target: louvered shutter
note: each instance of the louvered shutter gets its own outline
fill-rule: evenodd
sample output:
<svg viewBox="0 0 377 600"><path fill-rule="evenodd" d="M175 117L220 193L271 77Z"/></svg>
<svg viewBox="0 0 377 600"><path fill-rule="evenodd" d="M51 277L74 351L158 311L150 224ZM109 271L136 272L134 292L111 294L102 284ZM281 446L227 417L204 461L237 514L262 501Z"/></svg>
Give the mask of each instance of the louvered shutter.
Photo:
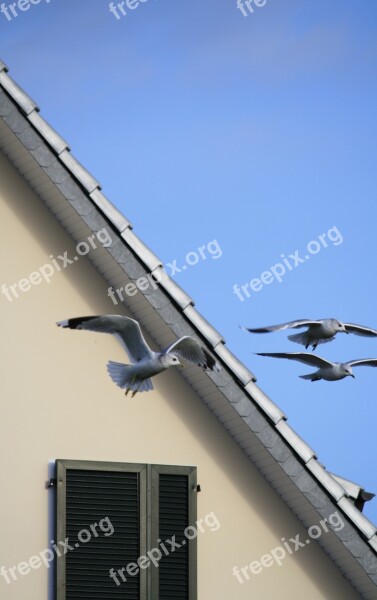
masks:
<svg viewBox="0 0 377 600"><path fill-rule="evenodd" d="M119 585L110 577L110 569L117 571L138 560L139 556L145 552L145 526L142 519L145 512L146 494L146 465L58 460L57 465L57 526L56 539L61 542L67 538L72 550L56 560L56 576L57 600L138 600L145 595L145 577L142 573L132 576L125 574L126 582L117 574ZM113 529L112 535L104 535ZM96 522L98 527L92 529Z"/></svg>
<svg viewBox="0 0 377 600"><path fill-rule="evenodd" d="M140 555L139 540L139 473L69 470L67 474L66 493L66 535L73 544L79 543L79 547L66 554L66 600L100 600L120 598L115 582L109 576L110 568L117 570L130 563L137 560ZM139 576L128 577L122 588L122 599L139 600ZM94 537L90 527L95 523L100 523L103 518L108 518L114 529L114 534L106 536L97 528L98 537ZM92 534L90 540L84 543L77 542L79 533L84 530ZM84 534L84 541L88 536Z"/></svg>
<svg viewBox="0 0 377 600"><path fill-rule="evenodd" d="M151 547L164 547L169 551L168 555L162 550L162 555L158 568L152 570L152 593L151 600L197 600L197 541L194 535L197 517L197 489L196 468L161 465L151 465L151 502L155 510L155 517L152 521L152 529L150 543ZM165 542L175 536L175 541L182 546L171 553L171 544ZM190 530L185 531L188 526Z"/></svg>
<svg viewBox="0 0 377 600"><path fill-rule="evenodd" d="M160 474L159 479L159 538L163 541L175 537L175 541L182 546L168 555L163 555L159 565L159 600L189 600L189 544L184 535L184 530L189 524L189 510L188 477L184 475L172 475Z"/></svg>

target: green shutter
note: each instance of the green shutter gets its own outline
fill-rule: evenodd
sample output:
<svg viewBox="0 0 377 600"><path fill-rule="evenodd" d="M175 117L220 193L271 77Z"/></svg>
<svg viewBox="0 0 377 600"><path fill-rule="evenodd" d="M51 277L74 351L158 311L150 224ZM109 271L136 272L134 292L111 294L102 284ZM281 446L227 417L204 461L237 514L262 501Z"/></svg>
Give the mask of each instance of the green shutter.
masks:
<svg viewBox="0 0 377 600"><path fill-rule="evenodd" d="M71 545L77 543L78 535L83 529L91 533L90 526L107 517L114 528L114 534L106 536L97 528L98 538L93 536L87 543L79 543L79 547L66 555L66 600L77 600L114 599L120 597L115 582L108 576L111 568L117 570L131 562L137 561L140 555L139 540L140 521L139 516L139 474L99 471L68 470L67 474L66 497L66 534L69 538ZM139 576L129 577L122 587L122 599L139 600ZM107 527L106 520L103 524Z"/></svg>
<svg viewBox="0 0 377 600"><path fill-rule="evenodd" d="M195 525L196 515L196 469L192 467L57 460L57 542L67 540L72 549L56 559L56 600L196 600L196 539L189 540L184 534L187 525ZM162 557L157 568L152 565L132 576L125 570L130 563L137 563L139 557L156 548L161 548ZM181 547L172 552L170 543L165 544L168 555L162 549L162 544L173 537ZM110 569L117 579L110 578Z"/></svg>
<svg viewBox="0 0 377 600"><path fill-rule="evenodd" d="M162 554L158 569L151 569L152 587L152 593L151 600L197 600L197 540L193 535L197 518L197 480L195 467L178 467L162 465L152 465L151 470L151 485L152 521L151 534L149 542L149 547L160 547ZM172 535L176 536L175 541L182 546L166 555L161 547L163 543L168 551L171 545L164 540L171 539ZM190 525L193 529L189 530L185 536L185 530Z"/></svg>
<svg viewBox="0 0 377 600"><path fill-rule="evenodd" d="M57 488L57 518L56 541L64 541L67 537L69 545L74 548L56 559L56 600L117 600L121 599L138 600L145 597L146 577L145 573L131 577L125 575L128 580L124 583L118 574L119 587L110 576L110 569L120 570L130 562L136 562L139 556L145 552L146 546L145 528L146 496L146 465L59 460L56 462ZM111 528L108 523L115 529L113 535L105 535ZM91 528L97 522L97 537Z"/></svg>

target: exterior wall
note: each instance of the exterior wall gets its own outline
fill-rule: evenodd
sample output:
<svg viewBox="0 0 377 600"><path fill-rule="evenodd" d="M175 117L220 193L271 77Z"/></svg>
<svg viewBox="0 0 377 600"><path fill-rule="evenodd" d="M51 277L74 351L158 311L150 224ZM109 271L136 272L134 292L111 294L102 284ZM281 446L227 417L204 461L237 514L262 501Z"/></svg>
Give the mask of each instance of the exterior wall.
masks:
<svg viewBox="0 0 377 600"><path fill-rule="evenodd" d="M308 600L357 600L358 596L314 542L284 560L280 567L275 564L240 585L231 568L245 566L281 544L281 537L307 536L294 517L178 373L171 371L155 378L155 391L128 398L110 381L105 368L108 359L125 361L123 350L111 336L56 328L55 321L69 317L115 311L106 293L107 286L85 257L75 263L52 277L51 283L42 282L11 302L0 293L2 339L1 350L1 398L0 445L2 488L0 499L0 566L12 567L47 548L50 533L48 529L51 490L45 490L48 461L56 458L191 465L196 465L202 491L198 496L198 518L214 513L220 523L217 531L206 531L198 535L198 562L199 598L203 600L219 599ZM5 160L0 158L1 284L14 284L66 250L74 256L74 245L49 212ZM48 570L43 566L9 584L0 576L0 597L12 600L41 600L48 597Z"/></svg>

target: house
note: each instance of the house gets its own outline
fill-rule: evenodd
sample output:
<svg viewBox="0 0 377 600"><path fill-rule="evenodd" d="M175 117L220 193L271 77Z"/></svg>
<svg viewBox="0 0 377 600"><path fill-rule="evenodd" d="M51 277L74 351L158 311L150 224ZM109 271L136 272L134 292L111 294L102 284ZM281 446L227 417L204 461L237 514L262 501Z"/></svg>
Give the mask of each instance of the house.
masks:
<svg viewBox="0 0 377 600"><path fill-rule="evenodd" d="M104 195L99 184L72 155L67 144L40 115L36 103L10 78L6 65L0 61L0 200L2 273L1 290L2 337L1 504L0 597L35 600L105 598L196 600L228 599L287 600L349 600L377 598L377 527L361 514L362 504L372 496L351 482L328 473L307 444L291 428L284 413L260 390L252 373L231 353L221 336L196 309L193 300L164 272L161 262L139 238L128 221ZM115 313L137 318L150 344L161 349L182 335L192 335L201 341L221 364L221 372L204 371L193 365L180 372L172 368L154 379L155 390L130 398L111 382L105 369L108 358L125 362L124 352L112 336L59 329L54 322L69 317ZM111 290L128 289L115 309Z"/></svg>

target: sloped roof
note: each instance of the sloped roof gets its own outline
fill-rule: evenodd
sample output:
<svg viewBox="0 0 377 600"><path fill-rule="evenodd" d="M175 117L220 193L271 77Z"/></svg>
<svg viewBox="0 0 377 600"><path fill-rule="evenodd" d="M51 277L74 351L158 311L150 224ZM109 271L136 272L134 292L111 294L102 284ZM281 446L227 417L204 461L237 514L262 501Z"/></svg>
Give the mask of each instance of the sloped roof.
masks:
<svg viewBox="0 0 377 600"><path fill-rule="evenodd" d="M162 263L134 232L131 224L102 193L100 183L73 157L67 144L40 115L38 106L8 75L6 65L0 60L0 148L76 242L106 227L112 231L113 244L88 256L109 285L117 288L148 274L155 276L160 284L127 298L127 307L159 347L165 347L179 335L193 335L199 337L224 367L220 373L203 372L193 367L185 369L182 374L232 437L306 528L338 510L345 523L344 529L331 531L317 540L363 599L375 600L377 591L377 528L355 507L349 485L330 475L318 461L314 452L287 423L287 418L256 384L254 375L230 351L221 335L196 309L193 300L164 272Z"/></svg>
<svg viewBox="0 0 377 600"><path fill-rule="evenodd" d="M356 507L360 510L362 510L364 503L374 498L375 494L366 491L359 485L351 481L337 475L331 473L332 477L342 485L346 491L348 495L353 501Z"/></svg>

